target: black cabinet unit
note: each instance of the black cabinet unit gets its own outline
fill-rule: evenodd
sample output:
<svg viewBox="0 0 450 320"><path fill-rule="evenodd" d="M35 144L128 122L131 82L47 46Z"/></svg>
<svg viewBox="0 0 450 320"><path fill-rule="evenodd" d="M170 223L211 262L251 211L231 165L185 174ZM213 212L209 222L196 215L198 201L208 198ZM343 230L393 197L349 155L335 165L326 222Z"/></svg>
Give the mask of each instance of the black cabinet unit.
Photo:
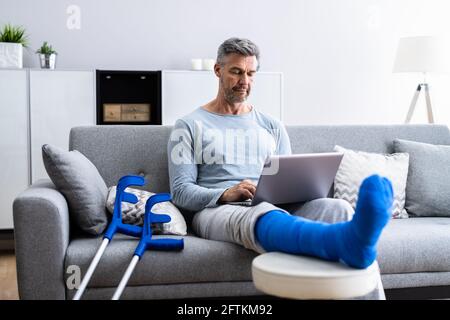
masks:
<svg viewBox="0 0 450 320"><path fill-rule="evenodd" d="M96 70L97 117L97 124L102 125L114 124L155 125L161 125L161 71L136 71Z"/></svg>

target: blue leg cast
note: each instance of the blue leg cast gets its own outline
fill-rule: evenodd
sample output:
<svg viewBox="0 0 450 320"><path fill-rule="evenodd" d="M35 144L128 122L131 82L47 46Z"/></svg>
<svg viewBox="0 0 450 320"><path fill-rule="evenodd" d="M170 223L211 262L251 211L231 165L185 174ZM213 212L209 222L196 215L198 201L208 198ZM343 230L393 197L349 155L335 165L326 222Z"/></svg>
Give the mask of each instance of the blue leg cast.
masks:
<svg viewBox="0 0 450 320"><path fill-rule="evenodd" d="M352 267L359 268L365 268L372 264L376 258L376 245L383 229L390 219L393 199L393 190L389 179L374 175L365 179L360 187L356 209L352 221L330 224L308 220L300 217L288 215L278 210L272 210L257 220L255 229L256 237L259 242L266 251L278 251L295 254L309 255L332 261L341 261Z"/></svg>

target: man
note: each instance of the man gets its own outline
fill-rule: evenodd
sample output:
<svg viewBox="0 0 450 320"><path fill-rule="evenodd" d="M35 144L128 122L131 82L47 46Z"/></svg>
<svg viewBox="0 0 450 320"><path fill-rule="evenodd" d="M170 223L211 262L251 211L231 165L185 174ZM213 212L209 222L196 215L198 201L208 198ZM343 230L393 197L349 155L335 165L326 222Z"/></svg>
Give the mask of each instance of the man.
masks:
<svg viewBox="0 0 450 320"><path fill-rule="evenodd" d="M230 38L219 47L214 71L219 80L219 89L215 99L180 119L176 122L168 144L170 186L174 203L179 207L196 212L193 221L193 229L202 238L233 242L260 253L267 251L281 251L294 254L307 254L334 261L339 260L353 267L366 268L376 259L375 247L382 230L389 220L392 203L392 186L387 179L377 176L368 177L361 186L358 203L355 213L346 201L335 199L321 199L279 207L266 202L250 207L227 204L227 202L239 201L253 198L256 189L255 185L267 157L272 154L291 154L289 138L282 123L260 112L247 102L259 64L259 48L248 39Z"/></svg>

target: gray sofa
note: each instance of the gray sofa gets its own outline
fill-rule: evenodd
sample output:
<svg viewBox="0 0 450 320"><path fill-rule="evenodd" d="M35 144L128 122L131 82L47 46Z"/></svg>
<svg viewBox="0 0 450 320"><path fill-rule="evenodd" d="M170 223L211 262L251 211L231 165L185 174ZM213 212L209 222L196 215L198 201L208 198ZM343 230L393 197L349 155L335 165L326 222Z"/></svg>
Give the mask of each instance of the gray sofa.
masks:
<svg viewBox="0 0 450 320"><path fill-rule="evenodd" d="M84 274L101 241L101 237L95 238L80 233L71 223L67 202L61 193L47 180L36 183L19 195L13 203L19 294L22 299L72 299L75 290L66 289L66 281L71 280L70 266L79 266ZM185 238L185 249L180 252L165 252L147 251L135 270L121 298L126 299L157 299L254 296L263 295L254 286L251 279L251 263L256 253L230 243L200 239L190 232ZM450 296L450 235L450 218L411 218L391 221L380 239L378 259L387 296L405 298L416 297L425 291ZM127 174L139 174L146 178L148 188L155 192L169 192L166 146L172 126L91 126L73 128L70 135L69 149L78 149L95 164L108 186L115 185L120 177ZM385 126L287 126L294 153L332 151L336 144L349 148L372 152L391 153L393 139L398 138L436 144L450 145L450 135L447 126L431 125L391 125ZM106 250L83 298L88 299L110 299L131 258L137 243L133 237L116 236ZM184 211L189 226L193 213Z"/></svg>

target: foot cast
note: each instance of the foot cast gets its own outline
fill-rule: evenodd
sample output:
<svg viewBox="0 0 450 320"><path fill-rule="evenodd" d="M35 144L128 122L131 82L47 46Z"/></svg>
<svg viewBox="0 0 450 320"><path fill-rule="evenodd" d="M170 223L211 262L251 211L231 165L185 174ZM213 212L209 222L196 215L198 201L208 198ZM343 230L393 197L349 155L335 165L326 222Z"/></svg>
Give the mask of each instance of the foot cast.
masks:
<svg viewBox="0 0 450 320"><path fill-rule="evenodd" d="M331 224L308 220L300 217L288 215L280 210L274 210L267 213L258 219L255 229L256 237L259 242L266 251L280 251L294 254L309 255L332 261L341 261L354 268L365 268L371 265L376 258L376 245L383 229L387 224L391 216L391 209L393 201L393 191L391 182L386 178L376 175L372 175L364 180L360 187L354 216L351 221Z"/></svg>

